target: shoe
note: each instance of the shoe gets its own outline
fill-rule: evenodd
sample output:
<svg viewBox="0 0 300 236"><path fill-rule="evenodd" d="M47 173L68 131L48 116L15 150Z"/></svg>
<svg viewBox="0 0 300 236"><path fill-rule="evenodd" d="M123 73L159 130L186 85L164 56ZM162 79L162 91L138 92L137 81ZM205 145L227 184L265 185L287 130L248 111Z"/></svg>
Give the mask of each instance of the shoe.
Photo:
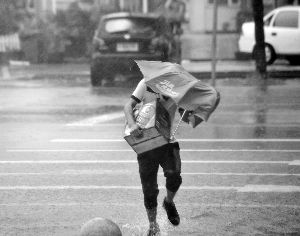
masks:
<svg viewBox="0 0 300 236"><path fill-rule="evenodd" d="M180 218L175 205L174 202L169 203L169 202L166 201L166 197L163 202L163 207L166 211L169 221L175 226L179 225L180 222Z"/></svg>
<svg viewBox="0 0 300 236"><path fill-rule="evenodd" d="M152 224L154 225L150 225L150 227L147 233L147 236L160 236L160 229L158 224Z"/></svg>

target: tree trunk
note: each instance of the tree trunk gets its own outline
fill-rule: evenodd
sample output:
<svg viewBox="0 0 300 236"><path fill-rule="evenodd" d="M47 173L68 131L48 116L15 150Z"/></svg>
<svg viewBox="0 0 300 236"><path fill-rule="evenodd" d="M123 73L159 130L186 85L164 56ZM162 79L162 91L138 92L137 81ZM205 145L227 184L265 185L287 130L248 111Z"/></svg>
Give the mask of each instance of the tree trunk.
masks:
<svg viewBox="0 0 300 236"><path fill-rule="evenodd" d="M254 57L256 64L256 71L260 77L260 78L265 79L267 78L266 60L265 51L265 47L264 26L263 18L264 14L264 10L263 1L261 0L252 0L253 15L255 26L255 40L256 42L254 50Z"/></svg>

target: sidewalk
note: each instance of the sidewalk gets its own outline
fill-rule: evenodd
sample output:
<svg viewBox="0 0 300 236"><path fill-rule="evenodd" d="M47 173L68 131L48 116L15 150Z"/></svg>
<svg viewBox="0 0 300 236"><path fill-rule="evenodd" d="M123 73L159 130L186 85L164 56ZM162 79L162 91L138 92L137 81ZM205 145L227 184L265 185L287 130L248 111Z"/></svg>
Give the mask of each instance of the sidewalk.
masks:
<svg viewBox="0 0 300 236"><path fill-rule="evenodd" d="M230 60L225 60L221 61L217 61L216 68L216 77L220 79L221 78L245 78L250 75L252 75L255 70L255 62L251 60L244 61ZM268 70L269 77L274 78L300 78L300 66L290 66L287 61L283 60L278 60L275 64L268 66L267 70ZM183 61L182 64L184 68L198 78L211 78L211 67L212 69L211 61Z"/></svg>
<svg viewBox="0 0 300 236"><path fill-rule="evenodd" d="M90 73L88 63L67 63L65 64L40 64L11 66L9 68L12 79L25 78L25 79L45 77L49 78L54 77L70 78L77 77L89 77ZM217 78L244 78L252 74L255 70L255 65L254 61L247 61L225 60L223 61L218 61L216 67L216 74ZM291 66L283 60L275 63L275 64L268 67L269 77L276 78L300 78L300 66ZM182 62L182 66L193 75L199 79L210 78L211 74L211 61L192 61L184 60Z"/></svg>

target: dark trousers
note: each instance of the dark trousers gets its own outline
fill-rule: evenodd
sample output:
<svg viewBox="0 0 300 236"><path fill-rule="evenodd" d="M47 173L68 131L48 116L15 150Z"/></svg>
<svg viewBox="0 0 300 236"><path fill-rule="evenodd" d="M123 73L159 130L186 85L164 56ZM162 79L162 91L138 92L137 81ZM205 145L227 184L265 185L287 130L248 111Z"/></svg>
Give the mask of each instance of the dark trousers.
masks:
<svg viewBox="0 0 300 236"><path fill-rule="evenodd" d="M160 165L163 169L164 175L166 178L166 186L167 190L175 193L179 188L182 182L181 173L181 161L179 153L180 148L178 143L170 143L163 146L153 150L138 155L138 160L140 177L144 196L144 204L147 209L152 209L157 207L157 197L159 192L158 188L157 179L157 174Z"/></svg>

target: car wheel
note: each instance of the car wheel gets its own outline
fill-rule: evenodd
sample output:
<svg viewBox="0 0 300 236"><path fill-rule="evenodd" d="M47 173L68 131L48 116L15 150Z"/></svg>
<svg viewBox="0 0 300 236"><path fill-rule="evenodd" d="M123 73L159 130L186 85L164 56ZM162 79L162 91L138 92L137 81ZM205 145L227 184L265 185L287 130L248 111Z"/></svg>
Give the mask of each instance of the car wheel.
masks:
<svg viewBox="0 0 300 236"><path fill-rule="evenodd" d="M273 63L276 59L276 54L272 46L268 44L265 44L265 49L266 61L267 65L269 65L273 64ZM256 51L256 47L254 47L252 55L252 58L255 59Z"/></svg>
<svg viewBox="0 0 300 236"><path fill-rule="evenodd" d="M273 63L276 59L276 55L274 50L272 46L268 44L266 44L265 47L266 63L269 65L273 64Z"/></svg>
<svg viewBox="0 0 300 236"><path fill-rule="evenodd" d="M293 57L288 57L287 60L289 61L290 65L300 65L300 56L291 56Z"/></svg>
<svg viewBox="0 0 300 236"><path fill-rule="evenodd" d="M94 64L92 64L90 68L90 73L91 85L94 86L101 86L102 82L101 74Z"/></svg>

